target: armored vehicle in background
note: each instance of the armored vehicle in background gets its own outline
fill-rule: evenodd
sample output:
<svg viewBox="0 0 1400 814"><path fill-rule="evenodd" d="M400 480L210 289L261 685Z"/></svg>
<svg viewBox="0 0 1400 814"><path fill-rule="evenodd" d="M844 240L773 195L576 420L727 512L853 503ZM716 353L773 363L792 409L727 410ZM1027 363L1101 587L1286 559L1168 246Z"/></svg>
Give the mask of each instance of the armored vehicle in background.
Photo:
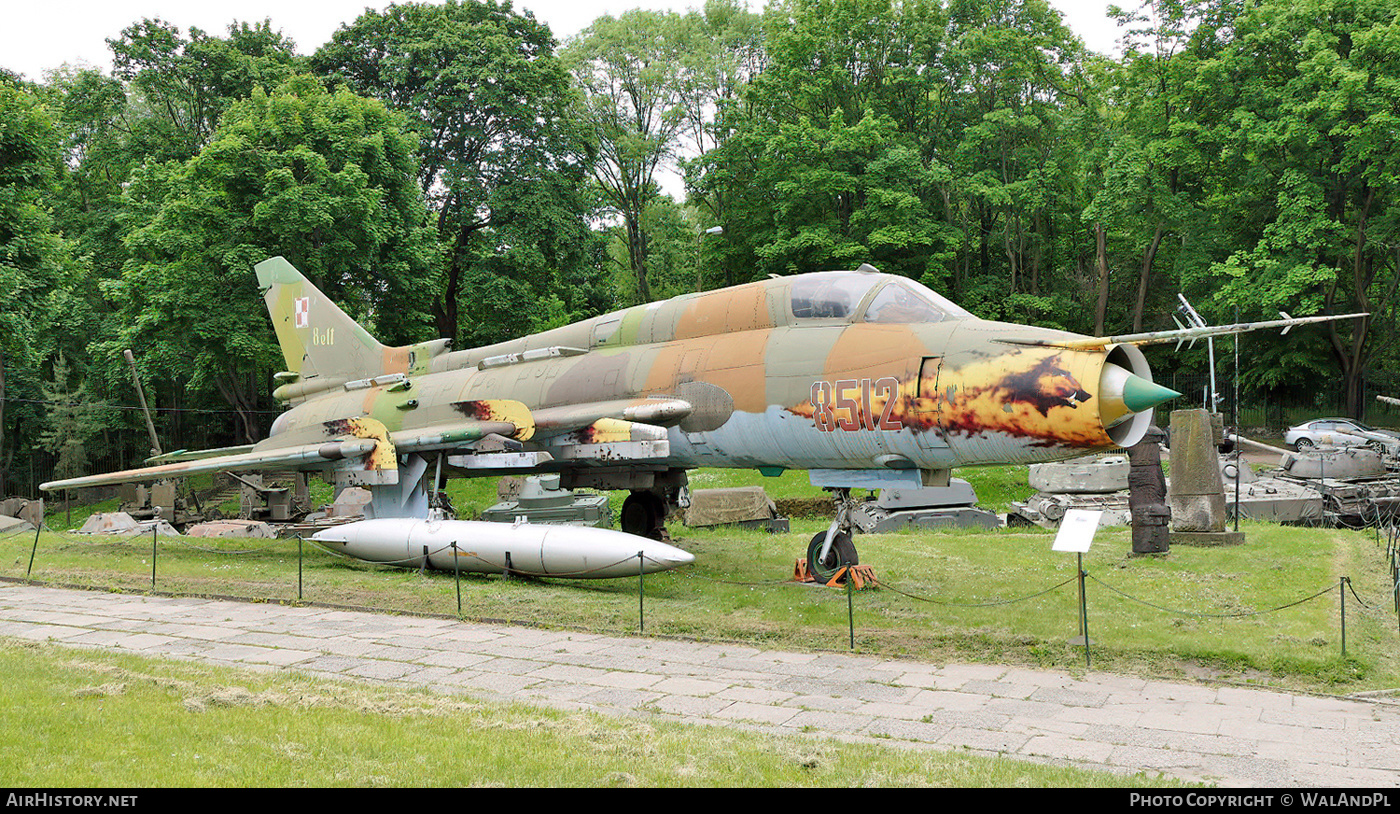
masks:
<svg viewBox="0 0 1400 814"><path fill-rule="evenodd" d="M1074 459L1060 463L1034 464L1029 467L1029 484L1039 491L1025 502L1014 502L1007 518L1007 526L1037 525L1046 528L1057 528L1066 511L1070 509L1086 509L1103 511L1100 526L1131 526L1131 516L1128 499L1128 484L1129 462L1126 456L1118 454Z"/></svg>
<svg viewBox="0 0 1400 814"><path fill-rule="evenodd" d="M493 505L482 512L481 519L488 522L583 525L607 528L612 525L612 515L606 495L582 493L560 488L560 477L556 474L525 477L518 494Z"/></svg>

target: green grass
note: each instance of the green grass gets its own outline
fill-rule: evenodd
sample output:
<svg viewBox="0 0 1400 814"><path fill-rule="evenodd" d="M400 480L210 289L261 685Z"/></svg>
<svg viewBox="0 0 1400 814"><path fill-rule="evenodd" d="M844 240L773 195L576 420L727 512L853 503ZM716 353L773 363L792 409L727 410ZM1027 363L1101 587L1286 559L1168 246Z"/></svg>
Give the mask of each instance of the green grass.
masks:
<svg viewBox="0 0 1400 814"><path fill-rule="evenodd" d="M1180 785L1173 782L956 753L757 734L737 728L702 727L513 705L480 703L463 697L312 678L286 672L270 674L0 640L0 705L6 724L0 735L0 784L14 788L222 786L263 787L322 786L806 787L946 786L1007 787Z"/></svg>
<svg viewBox="0 0 1400 814"><path fill-rule="evenodd" d="M777 786L917 785L1034 786L1151 783L958 754L928 753L574 714L309 679L290 674L268 675L0 642L6 733L0 736L0 778L14 785L420 785L600 785ZM1085 560L1094 670L1180 678L1207 678L1308 691L1342 693L1400 687L1400 643L1382 544L1373 533L1245 523L1246 545L1229 548L1174 547L1168 556L1132 557L1127 529L1103 529ZM854 595L856 646L861 653L934 661L972 661L1081 671L1085 654L1067 641L1078 633L1074 556L1051 551L1053 532L1021 529L992 532L923 532L858 537L862 561L874 567L884 587ZM845 591L789 583L793 563L824 522L797 519L790 534L669 526L678 544L698 555L692 568L645 577L645 633L802 650L849 648ZM610 633L638 632L637 581L515 581L464 574L461 591L464 616ZM162 539L158 539L156 584L159 591L296 601L296 541ZM341 559L307 544L303 572L306 600L396 611L456 614L453 575L399 570ZM151 537L97 538L46 532L38 535L34 579L140 593L151 585ZM985 506L1003 507L1029 493L1022 466L964 470ZM694 488L761 483L773 497L817 497L803 472L766 480L753 473L709 470L692 477ZM24 578L35 534L0 537L0 576ZM459 508L495 503L495 483L455 481L453 498ZM1365 607L1347 595L1347 657L1341 655L1337 580L1348 575ZM1317 599L1275 611L1323 590Z"/></svg>
<svg viewBox="0 0 1400 814"><path fill-rule="evenodd" d="M1166 557L1131 557L1127 529L1102 529L1085 560L1093 668L1130 673L1245 681L1296 689L1342 692L1400 687L1400 646L1383 551L1372 532L1284 527L1246 522L1247 545L1224 548L1174 547ZM1073 670L1083 667L1083 651L1067 643L1078 631L1074 556L1051 551L1051 532L1018 529L989 532L907 533L857 537L862 562L873 566L884 587L854 596L856 646L862 652L943 661L981 661ZM847 600L844 591L786 581L822 521L794 521L791 534L670 526L677 543L698 556L694 566L645 578L645 632L800 649L848 649ZM637 581L520 581L463 574L461 595L464 616L612 633L635 633L639 627ZM161 537L157 549L156 586L159 591L294 601L297 597L297 549L295 540L215 540ZM455 615L457 594L451 573L418 573L339 558L306 543L303 573L305 600L397 611ZM151 588L151 538L84 537L46 532L39 535L33 577L47 582L134 591ZM0 576L24 577L35 535L0 537ZM1337 584L1348 575L1365 607L1347 595L1347 656L1341 656ZM1279 611L1320 591L1325 595Z"/></svg>

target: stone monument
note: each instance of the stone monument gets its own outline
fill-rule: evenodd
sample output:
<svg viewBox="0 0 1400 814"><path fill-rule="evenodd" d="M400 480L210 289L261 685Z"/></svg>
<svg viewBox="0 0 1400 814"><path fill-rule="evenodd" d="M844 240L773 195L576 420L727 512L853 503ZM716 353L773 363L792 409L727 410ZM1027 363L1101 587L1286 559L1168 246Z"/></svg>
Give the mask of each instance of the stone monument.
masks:
<svg viewBox="0 0 1400 814"><path fill-rule="evenodd" d="M1224 487L1217 456L1218 438L1209 413L1205 409L1173 410L1170 421L1171 451L1170 505L1172 526L1171 542L1177 544L1214 545L1238 544L1243 542L1243 533L1227 532Z"/></svg>

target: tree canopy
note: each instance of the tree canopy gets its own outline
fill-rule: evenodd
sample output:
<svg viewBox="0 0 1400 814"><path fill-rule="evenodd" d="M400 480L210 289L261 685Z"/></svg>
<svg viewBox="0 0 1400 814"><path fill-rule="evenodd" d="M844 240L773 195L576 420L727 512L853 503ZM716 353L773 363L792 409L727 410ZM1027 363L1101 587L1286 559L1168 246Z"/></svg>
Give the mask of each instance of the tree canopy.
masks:
<svg viewBox="0 0 1400 814"><path fill-rule="evenodd" d="M140 19L110 38L115 74L63 66L35 85L0 71L0 491L24 468L82 467L84 438L102 434L112 455L137 457L146 443L132 428L130 379L119 352L131 346L172 444L214 445L258 438L276 411L268 378L281 366L252 281L252 264L281 253L390 344L448 335L461 347L493 342L656 298L760 278L867 264L926 283L980 316L1099 334L1167 328L1181 292L1211 321L1364 310L1370 318L1243 345L1246 399L1286 398L1361 415L1373 390L1400 396L1396 314L1400 269L1400 156L1392 147L1400 116L1400 9L1384 0L1151 0L1109 10L1123 34L1118 56L1089 53L1045 0L772 0L759 12L733 0L708 0L687 13L634 10L600 18L562 45L544 22L502 0L399 3L346 21L316 53L302 56L271 20L232 23L222 35ZM1153 361L1166 375L1203 373L1206 355L1200 348Z"/></svg>

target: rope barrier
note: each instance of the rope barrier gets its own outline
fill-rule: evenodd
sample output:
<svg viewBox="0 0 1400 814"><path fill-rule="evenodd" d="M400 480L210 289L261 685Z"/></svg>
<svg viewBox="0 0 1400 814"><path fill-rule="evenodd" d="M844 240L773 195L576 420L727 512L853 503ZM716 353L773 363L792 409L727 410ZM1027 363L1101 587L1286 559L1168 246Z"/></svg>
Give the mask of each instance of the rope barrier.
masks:
<svg viewBox="0 0 1400 814"><path fill-rule="evenodd" d="M405 558L381 561L361 560L312 539L324 552L358 563L404 567L421 566L434 557L451 550L458 566L445 571L460 574L462 560L466 558L486 566L491 570L518 576L546 578L588 577L636 561L638 578L643 574L645 562L661 563L641 552L592 568L555 572L536 572L493 561L474 553L462 550L460 544L452 543ZM1206 619L1248 618L1282 611L1302 605L1338 590L1343 599L1347 591L1365 609L1373 608L1359 596L1351 579L1344 576L1337 583L1308 596L1269 609L1215 613L1176 609L1143 599L1112 585L1085 571L1082 576L1118 596L1135 603L1174 615ZM883 581L880 587L911 600L951 608L994 608L1038 599L1075 582L1082 575L1076 575L1028 595L982 602L956 602L923 594ZM36 547L41 532L56 536L63 544L90 547L137 545L144 547L149 539L153 547L159 531L149 530L120 535L79 535L57 531L45 525L34 531ZM1386 528L1387 552L1393 584L1390 591L1400 620L1400 525L1392 521ZM762 588L802 584L791 580L751 581L723 579L688 569L685 577L717 584ZM266 552L283 542L280 538L254 548L233 550L217 549L193 544L187 540L165 537L167 545L172 542L194 551L239 556ZM19 539L30 531L15 531L0 536L0 541ZM1375 523L1378 543L1382 526L1380 513L1377 509ZM298 597L300 593L300 560L298 566ZM1343 601L1343 627L1345 631L1345 605ZM155 562L153 558L153 585Z"/></svg>
<svg viewBox="0 0 1400 814"><path fill-rule="evenodd" d="M1313 595L1288 604L1267 610L1243 612L1227 614L1210 614L1182 611L1154 604L1133 596L1111 586L1086 571L1088 578L1108 590L1131 601L1165 612L1179 615L1206 618L1239 618L1260 615L1279 611L1299 605L1336 590L1338 586L1331 586Z"/></svg>
<svg viewBox="0 0 1400 814"><path fill-rule="evenodd" d="M1371 606L1366 603L1357 595L1353 584L1350 577L1343 577L1343 578L1348 589L1357 602L1365 608L1370 609Z"/></svg>
<svg viewBox="0 0 1400 814"><path fill-rule="evenodd" d="M806 584L793 581L792 579L752 582L732 580L727 580L709 576L691 570L686 572L687 578L698 579L719 584L752 587L771 587L791 585L796 586L802 586Z"/></svg>
<svg viewBox="0 0 1400 814"><path fill-rule="evenodd" d="M901 590L885 582L880 583L881 587L912 599L950 607L960 607L969 608L992 607L1011 604L1040 597L1075 581L1077 576L1065 580L1040 592L1023 597L1007 600L1001 600L993 602L972 604L947 602L925 597L921 597Z"/></svg>

